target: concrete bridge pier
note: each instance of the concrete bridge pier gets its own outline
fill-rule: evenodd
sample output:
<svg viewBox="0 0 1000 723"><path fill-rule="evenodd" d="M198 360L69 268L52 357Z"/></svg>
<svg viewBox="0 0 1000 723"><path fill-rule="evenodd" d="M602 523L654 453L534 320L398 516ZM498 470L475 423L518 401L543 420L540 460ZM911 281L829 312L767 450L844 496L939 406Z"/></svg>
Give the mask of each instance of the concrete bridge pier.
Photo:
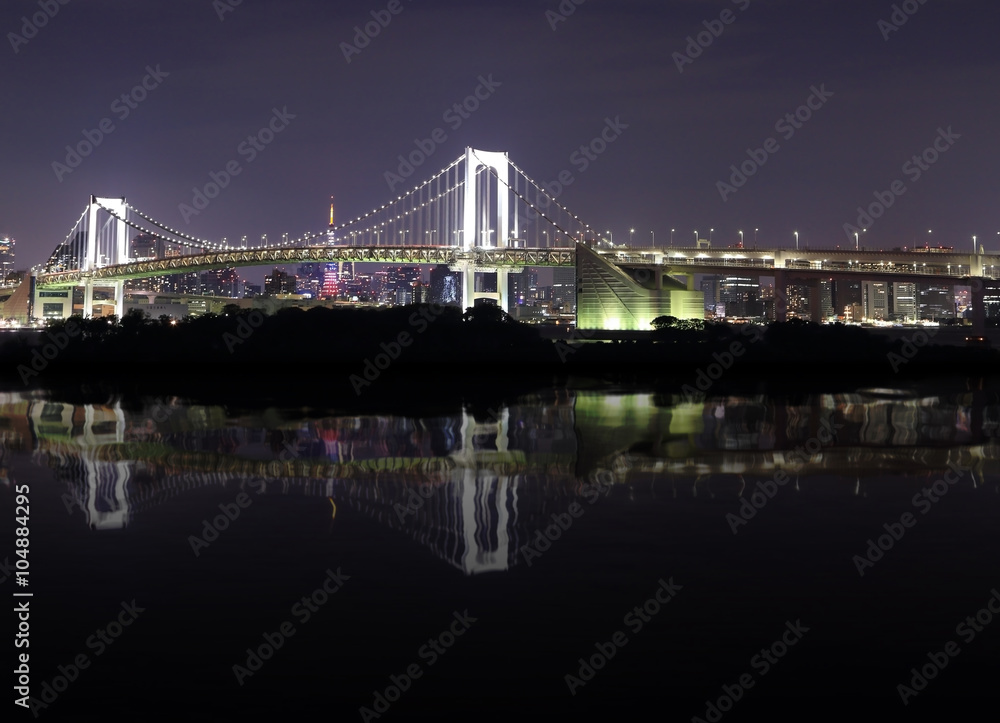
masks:
<svg viewBox="0 0 1000 723"><path fill-rule="evenodd" d="M93 314L93 283L91 279L87 279L83 285L84 290L83 299L83 317L86 319L92 318Z"/></svg>
<svg viewBox="0 0 1000 723"><path fill-rule="evenodd" d="M985 303L986 287L986 279L980 277L971 279L970 287L971 291L972 319L972 324L974 335L985 335L986 329L986 307Z"/></svg>

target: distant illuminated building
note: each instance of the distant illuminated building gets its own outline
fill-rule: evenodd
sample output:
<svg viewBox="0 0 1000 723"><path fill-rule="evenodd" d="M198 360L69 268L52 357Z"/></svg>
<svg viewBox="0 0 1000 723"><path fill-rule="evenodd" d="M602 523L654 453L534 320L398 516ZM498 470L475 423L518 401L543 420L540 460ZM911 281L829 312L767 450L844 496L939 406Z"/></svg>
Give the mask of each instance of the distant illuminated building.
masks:
<svg viewBox="0 0 1000 723"><path fill-rule="evenodd" d="M324 264L321 294L322 298L335 299L340 295L340 279L338 263Z"/></svg>
<svg viewBox="0 0 1000 723"><path fill-rule="evenodd" d="M726 317L740 317L745 318L763 316L763 305L760 299L760 286L758 280L747 277L728 276L721 279L718 290L719 302L725 305Z"/></svg>
<svg viewBox="0 0 1000 723"><path fill-rule="evenodd" d="M431 269L431 304L458 304L461 297L461 284L459 284L459 272L450 270L446 265L442 264Z"/></svg>
<svg viewBox="0 0 1000 723"><path fill-rule="evenodd" d="M707 275L702 278L701 289L704 294L704 309L715 314L719 303L719 288L720 276L709 276Z"/></svg>
<svg viewBox="0 0 1000 723"><path fill-rule="evenodd" d="M296 289L296 277L288 274L284 271L278 268L274 268L273 273L265 277L264 292L264 296L274 296L288 294L294 294Z"/></svg>
<svg viewBox="0 0 1000 723"><path fill-rule="evenodd" d="M787 294L786 318L796 318L806 320L811 319L811 312L808 286L797 284L790 284L786 286Z"/></svg>
<svg viewBox="0 0 1000 723"><path fill-rule="evenodd" d="M917 287L916 283L904 282L893 282L893 316L897 319L903 321L914 321L919 319L919 313L917 295Z"/></svg>
<svg viewBox="0 0 1000 723"><path fill-rule="evenodd" d="M130 246L130 258L134 261L149 260L153 260L164 257L164 244L163 240L151 234L144 233L136 235L131 241Z"/></svg>
<svg viewBox="0 0 1000 723"><path fill-rule="evenodd" d="M985 282L984 295L984 301L987 317L996 317L1000 316L1000 282L989 280Z"/></svg>
<svg viewBox="0 0 1000 723"><path fill-rule="evenodd" d="M320 293L321 297L327 299L337 299L341 292L341 277L339 264L335 263L323 264L322 277L322 287ZM329 223L327 242L330 246L335 245L336 241L334 228L335 220L335 209L333 197L331 196Z"/></svg>
<svg viewBox="0 0 1000 723"><path fill-rule="evenodd" d="M885 282L864 281L863 286L863 293L864 315L866 319L882 321L889 319L890 299L889 284Z"/></svg>
<svg viewBox="0 0 1000 723"><path fill-rule="evenodd" d="M0 237L0 283L5 283L15 270L15 240L8 235L2 234Z"/></svg>
<svg viewBox="0 0 1000 723"><path fill-rule="evenodd" d="M439 265L430 271L430 302L445 305L459 305L461 296L460 273L451 271L446 265ZM513 278L520 275L512 275Z"/></svg>
<svg viewBox="0 0 1000 723"><path fill-rule="evenodd" d="M918 288L919 310L920 318L929 320L950 319L955 317L955 297L951 285L935 284L920 284Z"/></svg>
<svg viewBox="0 0 1000 723"><path fill-rule="evenodd" d="M576 307L576 268L557 267L553 271L553 284L552 289L553 301L561 305L563 313L575 313Z"/></svg>
<svg viewBox="0 0 1000 723"><path fill-rule="evenodd" d="M827 320L836 316L834 302L834 282L831 280L820 280L820 309L822 319Z"/></svg>
<svg viewBox="0 0 1000 723"><path fill-rule="evenodd" d="M238 298L240 289L240 279L234 267L220 270L211 270L202 274L202 293L206 295L233 298Z"/></svg>

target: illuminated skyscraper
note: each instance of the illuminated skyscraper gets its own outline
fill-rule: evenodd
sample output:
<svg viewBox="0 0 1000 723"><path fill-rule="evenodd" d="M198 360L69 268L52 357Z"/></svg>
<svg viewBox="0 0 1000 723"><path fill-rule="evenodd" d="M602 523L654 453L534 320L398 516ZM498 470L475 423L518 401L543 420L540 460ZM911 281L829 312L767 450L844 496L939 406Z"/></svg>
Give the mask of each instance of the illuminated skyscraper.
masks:
<svg viewBox="0 0 1000 723"><path fill-rule="evenodd" d="M333 299L338 298L340 291L340 280L338 263L324 264L321 294L322 298Z"/></svg>
<svg viewBox="0 0 1000 723"><path fill-rule="evenodd" d="M0 283L5 283L7 279L15 270L14 262L15 256L15 240L6 234L0 234Z"/></svg>
<svg viewBox="0 0 1000 723"><path fill-rule="evenodd" d="M916 321L919 317L919 313L917 299L917 284L908 282L893 282L893 312L895 317L900 320L907 321Z"/></svg>
<svg viewBox="0 0 1000 723"><path fill-rule="evenodd" d="M322 275L322 284L321 297L327 299L336 299L341 293L340 282L341 281L339 264L336 263L324 264ZM331 198L328 237L328 245L333 246L336 242L334 229L335 217L335 209L332 195Z"/></svg>
<svg viewBox="0 0 1000 723"><path fill-rule="evenodd" d="M885 282L879 282L863 281L864 305L864 314L866 319L873 320L886 320L889 318L890 298L889 284Z"/></svg>

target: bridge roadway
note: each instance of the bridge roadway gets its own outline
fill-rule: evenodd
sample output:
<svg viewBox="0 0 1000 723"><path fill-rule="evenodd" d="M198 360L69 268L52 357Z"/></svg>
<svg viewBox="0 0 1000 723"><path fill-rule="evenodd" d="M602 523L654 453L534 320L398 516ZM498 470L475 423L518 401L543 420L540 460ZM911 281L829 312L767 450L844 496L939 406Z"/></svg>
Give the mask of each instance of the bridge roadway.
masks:
<svg viewBox="0 0 1000 723"><path fill-rule="evenodd" d="M908 276L917 279L944 277L959 280L969 278L1000 279L1000 255L926 251L829 249L813 250L725 248L685 248L622 247L614 249L598 249L603 256L622 266L657 266L679 273L703 273L710 274L742 272L758 276L783 270L807 277L827 274L854 276L889 275L898 280ZM233 250L106 266L89 272L73 271L39 274L36 284L43 288L63 288L76 286L86 282L110 282L231 267L339 262L420 265L470 266L478 270L514 269L528 267L567 267L575 265L575 248L474 248L466 250L456 246L402 246L396 247L312 246L308 247Z"/></svg>
<svg viewBox="0 0 1000 723"><path fill-rule="evenodd" d="M1000 278L1000 255L929 251L921 250L821 249L813 250L738 248L691 248L687 247L655 248L647 247L601 251L602 255L624 266L664 266L674 270L693 270L709 273L745 271L773 271L815 272L821 275L881 275L925 277L932 276L960 278Z"/></svg>
<svg viewBox="0 0 1000 723"><path fill-rule="evenodd" d="M516 269L530 266L545 267L575 267L575 250L566 248L475 248L467 250L453 246L402 246L394 247L326 246L235 250L106 266L89 272L73 271L39 274L36 285L46 288L60 288L73 287L85 282L110 282L233 267L311 263L332 263L341 262L401 265L437 265L460 266L466 264L477 270Z"/></svg>

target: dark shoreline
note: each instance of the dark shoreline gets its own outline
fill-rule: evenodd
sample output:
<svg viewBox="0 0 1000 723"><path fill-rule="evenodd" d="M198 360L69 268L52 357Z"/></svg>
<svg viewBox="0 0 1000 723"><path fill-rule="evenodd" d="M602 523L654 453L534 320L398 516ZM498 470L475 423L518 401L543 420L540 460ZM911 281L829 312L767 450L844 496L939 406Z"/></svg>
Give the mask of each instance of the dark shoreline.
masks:
<svg viewBox="0 0 1000 723"><path fill-rule="evenodd" d="M0 389L8 391L43 390L61 398L100 403L113 398L132 404L144 399L179 397L187 401L251 409L267 407L370 412L415 410L424 415L460 405L486 410L532 393L552 394L554 389L650 392L666 405L673 394L689 401L732 394L800 395L813 392L844 392L866 387L943 390L954 393L1000 388L1000 353L990 348L935 345L932 340L892 340L859 328L791 322L755 327L709 324L700 329L666 327L634 342L554 341L542 338L537 327L520 324L494 311L463 314L449 307L416 306L378 311L294 312L267 317L257 313L202 317L176 324L132 317L114 325L102 320L73 319L54 325L43 333L27 332L0 338Z"/></svg>

